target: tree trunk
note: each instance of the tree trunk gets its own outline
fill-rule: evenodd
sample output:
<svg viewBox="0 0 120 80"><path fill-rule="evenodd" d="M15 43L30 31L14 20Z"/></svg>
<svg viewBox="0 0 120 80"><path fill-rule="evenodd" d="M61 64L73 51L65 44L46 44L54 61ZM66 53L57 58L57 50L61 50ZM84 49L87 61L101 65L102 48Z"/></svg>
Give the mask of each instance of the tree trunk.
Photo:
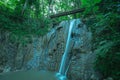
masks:
<svg viewBox="0 0 120 80"><path fill-rule="evenodd" d="M27 6L28 0L26 0L22 10L22 15L23 15L25 10Z"/></svg>
<svg viewBox="0 0 120 80"><path fill-rule="evenodd" d="M50 15L50 18L54 18L63 16L67 16L68 15L77 13L82 12L86 9L82 8L80 9L78 9L70 11L60 13L52 15Z"/></svg>

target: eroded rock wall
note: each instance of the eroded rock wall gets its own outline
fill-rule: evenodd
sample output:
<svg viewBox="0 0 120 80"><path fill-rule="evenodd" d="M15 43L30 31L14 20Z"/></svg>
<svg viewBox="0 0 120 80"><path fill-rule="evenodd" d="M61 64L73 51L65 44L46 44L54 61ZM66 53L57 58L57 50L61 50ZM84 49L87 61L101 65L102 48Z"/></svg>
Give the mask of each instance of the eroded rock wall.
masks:
<svg viewBox="0 0 120 80"><path fill-rule="evenodd" d="M32 55L33 51L33 47L32 43L28 44L23 46L23 45L11 40L10 38L11 34L12 33L8 32L0 31L0 72L6 72L20 70L24 69L25 66L28 61L32 58L33 54Z"/></svg>
<svg viewBox="0 0 120 80"><path fill-rule="evenodd" d="M96 54L91 51L92 45L91 41L92 39L92 34L88 29L86 25L82 23L79 19L77 19L73 28L71 38L69 49L70 64L69 68L68 73L67 75L70 80L91 80L91 79L95 80L99 80L96 74L97 74L94 69L94 63L96 55ZM58 72L62 57L63 53L64 54L66 42L67 41L67 37L69 29L70 23L72 20L70 21L65 21L61 22L58 26L54 27L47 35L43 37L43 41L45 41L43 44L45 43L46 46L45 49L41 49L43 48L40 49L44 51L40 54L42 55L40 59L41 60L40 67L42 70L41 66L45 69L50 71L54 71Z"/></svg>
<svg viewBox="0 0 120 80"><path fill-rule="evenodd" d="M1 58L0 65L0 69L4 72L10 71L21 70L26 70L33 69L42 70L46 70L56 72L58 72L63 54L64 54L67 38L68 33L71 20L69 21L64 21L50 30L45 36L42 36L38 38L33 38L33 39L32 43L28 44L25 46L8 41L6 36L10 37L9 36L9 34L5 33L1 33L0 40L0 60ZM69 59L70 63L68 64L69 66L68 73L67 75L69 80L99 80L96 74L97 74L94 68L93 64L95 60L96 54L91 51L92 44L91 42L92 38L92 34L88 29L86 25L82 23L80 19L77 19L75 22L72 32L70 44L69 49Z"/></svg>

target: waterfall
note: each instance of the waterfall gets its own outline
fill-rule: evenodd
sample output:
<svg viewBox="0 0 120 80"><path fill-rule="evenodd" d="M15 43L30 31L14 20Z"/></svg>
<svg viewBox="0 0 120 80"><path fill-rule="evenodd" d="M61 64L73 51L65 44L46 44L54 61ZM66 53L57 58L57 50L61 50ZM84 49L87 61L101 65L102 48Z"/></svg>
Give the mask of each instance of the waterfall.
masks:
<svg viewBox="0 0 120 80"><path fill-rule="evenodd" d="M60 66L59 73L57 73L57 77L58 76L60 80L64 80L65 79L68 67L68 65L66 65L68 56L68 52L69 48L70 40L72 29L74 25L75 20L73 20L70 22L69 33L68 31L68 36L67 40L64 54L63 54Z"/></svg>

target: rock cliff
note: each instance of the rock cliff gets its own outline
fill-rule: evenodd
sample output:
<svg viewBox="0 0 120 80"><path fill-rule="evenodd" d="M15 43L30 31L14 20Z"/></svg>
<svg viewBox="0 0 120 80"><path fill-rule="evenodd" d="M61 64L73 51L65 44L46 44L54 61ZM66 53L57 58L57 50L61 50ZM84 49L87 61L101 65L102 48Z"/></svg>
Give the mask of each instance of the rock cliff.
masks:
<svg viewBox="0 0 120 80"><path fill-rule="evenodd" d="M44 36L42 36L38 38L34 38L32 39L33 41L25 46L21 47L21 45L13 42L13 43L6 39L11 35L4 33L1 32L0 37L0 60L1 58L0 64L0 68L1 72L13 71L18 70L26 70L30 69L45 70L56 72L58 72L62 57L63 54L65 50L65 48L68 32L71 20L69 21L64 21L57 25L53 28ZM77 19L73 28L71 38L69 49L69 57L70 63L67 65L70 65L68 70L68 74L67 75L69 80L99 80L94 69L94 68L93 64L95 60L96 54L92 52L91 47L92 49L92 44L91 42L92 38L92 34L89 30L86 25L82 23L80 19Z"/></svg>

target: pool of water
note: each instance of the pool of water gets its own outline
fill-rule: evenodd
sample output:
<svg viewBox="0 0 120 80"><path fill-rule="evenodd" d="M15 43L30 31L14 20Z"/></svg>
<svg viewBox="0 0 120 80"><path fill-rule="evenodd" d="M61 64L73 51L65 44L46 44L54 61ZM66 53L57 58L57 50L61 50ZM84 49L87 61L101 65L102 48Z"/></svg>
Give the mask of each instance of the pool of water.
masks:
<svg viewBox="0 0 120 80"><path fill-rule="evenodd" d="M32 71L21 71L13 72L1 73L0 76L0 80L58 80L56 77L56 73L45 71L34 71L30 70Z"/></svg>

